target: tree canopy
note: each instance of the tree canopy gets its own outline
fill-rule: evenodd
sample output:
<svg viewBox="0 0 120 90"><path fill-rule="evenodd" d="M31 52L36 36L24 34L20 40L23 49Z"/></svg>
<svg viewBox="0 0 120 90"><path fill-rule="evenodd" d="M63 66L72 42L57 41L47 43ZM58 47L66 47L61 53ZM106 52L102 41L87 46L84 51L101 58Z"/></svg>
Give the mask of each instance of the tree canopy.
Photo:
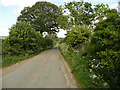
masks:
<svg viewBox="0 0 120 90"><path fill-rule="evenodd" d="M90 27L91 28L92 28L96 25L96 21L100 22L101 21L105 19L106 18L110 17L112 13L116 13L117 12L113 9L110 9L109 6L102 3L103 4L98 4L93 6L91 3L87 2L85 2L81 0L81 1L78 2L74 1L67 3L66 2L64 6L60 6L59 11L60 12L61 12L59 16L59 21L58 19L59 26L63 28L63 29L65 28L69 30L71 30L74 25L86 25ZM65 16L64 13L67 13Z"/></svg>
<svg viewBox="0 0 120 90"><path fill-rule="evenodd" d="M44 50L45 49L52 46L53 45L53 41L52 39L48 37L46 39L46 37L44 38L40 32L36 31L32 27L28 22L22 21L24 22L18 22L10 28L9 36L5 38L4 42L3 43L3 55L6 56L22 55L27 54L34 54Z"/></svg>
<svg viewBox="0 0 120 90"><path fill-rule="evenodd" d="M82 45L87 43L88 42L91 35L91 29L88 28L88 26L83 26L85 25L81 26L77 25L74 27L72 27L72 30L67 32L66 36L68 37L65 38L65 42L71 46L77 48L81 47Z"/></svg>
<svg viewBox="0 0 120 90"><path fill-rule="evenodd" d="M35 3L32 7L26 7L21 11L21 15L19 16L17 20L20 21L25 21L29 22L32 27L33 28L37 31L40 31L42 35L43 32L52 33L58 32L57 16L58 14L57 10L58 8L56 5L52 4L49 2L41 1L43 2L39 2Z"/></svg>

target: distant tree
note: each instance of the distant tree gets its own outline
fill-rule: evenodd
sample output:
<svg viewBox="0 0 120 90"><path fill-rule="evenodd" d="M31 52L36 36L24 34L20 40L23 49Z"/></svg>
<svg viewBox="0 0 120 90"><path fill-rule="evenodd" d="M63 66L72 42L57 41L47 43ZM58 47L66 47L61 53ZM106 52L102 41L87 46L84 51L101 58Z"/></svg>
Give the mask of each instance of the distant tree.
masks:
<svg viewBox="0 0 120 90"><path fill-rule="evenodd" d="M57 10L58 8L56 5L52 4L49 2L41 1L43 2L38 2L31 7L26 7L21 11L21 15L16 19L19 21L24 21L29 22L32 27L37 31L40 31L41 35L43 32L52 33L58 32L57 16L58 14Z"/></svg>

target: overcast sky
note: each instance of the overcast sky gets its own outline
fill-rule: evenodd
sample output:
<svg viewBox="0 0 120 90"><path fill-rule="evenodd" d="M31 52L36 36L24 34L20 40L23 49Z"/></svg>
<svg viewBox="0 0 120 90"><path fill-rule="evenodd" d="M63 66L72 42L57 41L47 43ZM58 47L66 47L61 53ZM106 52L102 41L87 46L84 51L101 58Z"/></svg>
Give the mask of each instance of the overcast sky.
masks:
<svg viewBox="0 0 120 90"><path fill-rule="evenodd" d="M38 1L47 1L52 3L58 6L60 5L64 5L64 2L69 2L74 0L71 0L0 0L0 36L8 36L9 32L9 29L12 25L16 23L17 18L20 14L20 12L23 8L27 6L31 6L37 2ZM102 3L107 4L111 7L109 8L113 8L117 9L118 3L118 1L120 1L120 0L85 0L83 1L87 2L85 1L90 2L93 4L93 5ZM59 37L65 37L65 35L63 34L67 33L63 30L60 30L60 32L58 34ZM79 0L75 0L76 1L81 1Z"/></svg>

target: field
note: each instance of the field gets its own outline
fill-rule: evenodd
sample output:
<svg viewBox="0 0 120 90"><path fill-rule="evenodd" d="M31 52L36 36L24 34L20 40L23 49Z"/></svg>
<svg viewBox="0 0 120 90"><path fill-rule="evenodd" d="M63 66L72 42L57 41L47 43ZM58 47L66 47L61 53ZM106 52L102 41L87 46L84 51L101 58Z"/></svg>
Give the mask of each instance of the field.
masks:
<svg viewBox="0 0 120 90"><path fill-rule="evenodd" d="M64 39L65 38L60 38L62 37L58 38L59 41Z"/></svg>
<svg viewBox="0 0 120 90"><path fill-rule="evenodd" d="M7 37L5 36L0 36L0 39L5 39Z"/></svg>

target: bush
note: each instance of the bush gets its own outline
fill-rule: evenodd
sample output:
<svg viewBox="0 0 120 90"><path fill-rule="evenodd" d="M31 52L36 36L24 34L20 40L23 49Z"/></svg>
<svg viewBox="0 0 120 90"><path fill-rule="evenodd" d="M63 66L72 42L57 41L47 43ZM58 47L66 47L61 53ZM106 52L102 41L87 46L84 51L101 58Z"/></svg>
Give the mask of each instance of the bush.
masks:
<svg viewBox="0 0 120 90"><path fill-rule="evenodd" d="M44 45L48 47L52 47L53 46L53 42L54 40L48 35L46 35L45 38L45 44Z"/></svg>
<svg viewBox="0 0 120 90"><path fill-rule="evenodd" d="M90 29L86 26L81 26L75 25L77 26L73 27L71 31L68 31L67 36L64 41L68 44L73 47L78 48L83 45L87 43L89 40L91 33L91 29Z"/></svg>
<svg viewBox="0 0 120 90"><path fill-rule="evenodd" d="M27 54L31 54L39 52L43 50L44 43L44 39L42 35L38 32L35 31L29 24L30 23L28 23L24 21L25 22L17 22L15 26L14 24L10 29L9 36L5 38L4 42L3 43L3 56L8 56L21 55L21 54L23 55L27 53Z"/></svg>
<svg viewBox="0 0 120 90"><path fill-rule="evenodd" d="M69 65L72 71L73 75L74 75L77 82L79 88L85 88L89 90L90 87L90 89L91 90L91 88L107 88L110 86L106 85L106 83L100 76L96 75L96 72L95 72L87 66L89 66L89 59L91 59L87 56L82 56L82 52L78 52L80 53L74 51L74 49L68 45L64 43L61 43L60 46L60 50L65 59Z"/></svg>
<svg viewBox="0 0 120 90"><path fill-rule="evenodd" d="M94 28L94 33L91 39L91 44L92 45L88 46L92 48L88 50L90 56L96 60L93 61L89 61L96 67L92 67L92 68L105 79L112 89L113 88L120 87L119 84L120 86L120 72L118 71L120 68L120 23L119 19L118 19L117 14L115 15L114 13L114 16L110 17L107 19L101 22L100 22L97 24L95 30ZM116 19L115 17L116 17L117 17Z"/></svg>

